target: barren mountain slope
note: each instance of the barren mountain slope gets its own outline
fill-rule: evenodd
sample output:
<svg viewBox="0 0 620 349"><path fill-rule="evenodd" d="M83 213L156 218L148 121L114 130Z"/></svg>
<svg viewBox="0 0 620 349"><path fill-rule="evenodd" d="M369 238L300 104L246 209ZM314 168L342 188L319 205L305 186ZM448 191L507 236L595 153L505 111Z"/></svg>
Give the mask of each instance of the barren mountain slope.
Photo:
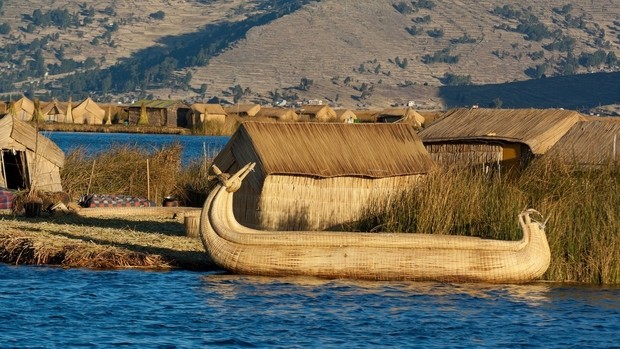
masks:
<svg viewBox="0 0 620 349"><path fill-rule="evenodd" d="M250 12L248 1L240 0L215 1L177 0L108 0L93 2L77 0L4 0L3 15L0 19L0 23L8 23L13 29L14 39L0 37L0 46L17 40L27 43L36 38L40 39L49 34L58 33L59 38L48 45L50 48L69 43L68 47L64 52L65 56L79 61L91 57L102 62L103 66L111 65L139 50L158 45L158 40L163 37L195 32L207 24L222 21L234 21L245 17L234 10L243 4L248 8L246 13ZM71 13L86 11L91 5L95 10L92 23L81 23L77 28L72 26L62 29L52 26L44 28L37 27L33 33L15 29L26 27L25 16L31 16L38 8L43 14L53 10L66 9ZM107 32L106 28L114 24L118 25L118 30L111 32L111 40L99 40L99 44L92 44L93 39ZM48 49L45 62L52 63L56 61L52 51ZM161 11L165 14L164 19L154 19L149 15Z"/></svg>
<svg viewBox="0 0 620 349"><path fill-rule="evenodd" d="M208 60L207 65L178 67L174 73L175 78L189 77L190 90L168 80L152 83L134 91L95 91L109 99L151 94L156 98L175 98L194 100L217 96L232 100L229 91L235 84L252 91L241 100L271 102L275 96L298 95L300 99L322 99L349 107L371 105L379 107L415 100L431 108L440 107L443 102L437 87L448 84L445 74L476 84L489 84L528 80L534 75L566 75L567 50L549 47L572 40L573 61L599 50L620 55L620 4L615 0L490 1L412 0L316 0L273 21L252 28L244 38ZM41 50L46 66L62 63L63 58L80 62L90 58L98 69L113 66L129 58L158 60L179 46L182 40L206 40L206 26L218 23L242 21L258 13L270 13L276 6L276 0L106 0L88 3L81 0L2 0L0 24L9 24L12 29L8 34L0 35L0 47L17 44L26 46L37 40L47 39ZM80 23L67 26L33 26L31 17L36 9L44 13L64 8L81 19ZM20 79L14 85L19 89L26 82L35 84L39 93L45 93L44 85L72 72L64 71ZM16 63L26 67L37 60L36 49L29 48L28 56L17 58L10 56L0 63L0 73L10 74ZM611 67L603 65L589 67L576 65L576 72L618 70L619 64ZM528 36L542 28L548 33L540 40ZM234 28L242 34L250 21ZM291 3L278 1L279 11ZM92 68L77 67L74 71Z"/></svg>
<svg viewBox="0 0 620 349"><path fill-rule="evenodd" d="M570 28L562 23L564 17L553 11L566 5L567 1L525 1L518 4L512 1L490 1L466 2L447 0L434 0L435 7L407 14L400 13L392 6L399 1L357 1L325 0L308 6L265 26L252 29L245 40L210 61L208 66L195 69L192 82L196 85L207 83L212 94L238 84L263 95L276 89L298 86L302 77L314 81L309 91L297 91L300 95L309 98L337 99L344 104L361 103L354 100L345 101L350 96L360 96L359 88L363 82L375 88L363 102L368 104L402 102L412 98L433 98L426 91L415 88L414 84L440 85L445 72L470 76L475 84L498 83L529 79L525 71L547 60L554 62L561 61L566 52L544 50L544 58L535 60L527 55L543 50L542 46L554 42L551 38L538 41L524 39L524 34L496 28L501 23L516 29L519 21L503 18L492 13L496 6L511 5L519 10L531 7L531 11L551 31L558 29L576 39L574 54L596 51L594 42L597 37L610 43L608 50L618 51L618 30L613 22L620 19L620 5L610 0L573 1L570 13L573 17L583 16L588 35L584 29ZM438 63L424 64L423 57L451 47L450 55L460 56L457 64ZM442 29L443 37L432 38L427 31ZM415 25L422 32L413 36L405 29ZM403 68L394 63L397 57L401 60L408 59L408 64ZM450 44L465 36L475 42ZM422 24L414 23L429 15L431 20ZM346 76L351 78L350 84L343 83Z"/></svg>

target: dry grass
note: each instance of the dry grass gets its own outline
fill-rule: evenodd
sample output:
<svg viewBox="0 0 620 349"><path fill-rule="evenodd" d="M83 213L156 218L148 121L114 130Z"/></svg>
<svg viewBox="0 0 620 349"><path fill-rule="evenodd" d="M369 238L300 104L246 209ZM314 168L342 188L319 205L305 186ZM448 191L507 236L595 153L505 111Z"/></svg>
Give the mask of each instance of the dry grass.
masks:
<svg viewBox="0 0 620 349"><path fill-rule="evenodd" d="M180 169L182 146L178 143L149 152L146 150L124 145L120 145L107 152L103 152L91 157L86 156L85 149L78 149L67 155L65 166L60 173L64 190L74 199L85 193L103 193L123 194L147 197L159 204L165 196L175 194L177 179ZM147 182L147 159L148 165L149 180Z"/></svg>
<svg viewBox="0 0 620 349"><path fill-rule="evenodd" d="M101 218L91 217L87 218L74 215L33 219L26 219L5 213L0 215L0 221L4 229L0 234L0 262L14 264L29 264L38 265L42 264L59 265L65 267L81 267L102 269L119 268L144 268L162 270L177 268L196 270L209 270L215 268L204 251L200 240L184 236L184 228L180 217L145 217Z"/></svg>
<svg viewBox="0 0 620 349"><path fill-rule="evenodd" d="M431 175L424 185L411 189L401 197L387 204L375 204L368 211L368 218L356 227L361 230L418 232L444 234L474 235L488 238L516 240L520 236L516 216L524 208L535 208L549 219L546 231L552 254L551 266L544 277L548 280L604 284L620 284L620 216L620 173L616 165L586 170L548 160L539 160L522 173L511 176L488 175L455 169Z"/></svg>

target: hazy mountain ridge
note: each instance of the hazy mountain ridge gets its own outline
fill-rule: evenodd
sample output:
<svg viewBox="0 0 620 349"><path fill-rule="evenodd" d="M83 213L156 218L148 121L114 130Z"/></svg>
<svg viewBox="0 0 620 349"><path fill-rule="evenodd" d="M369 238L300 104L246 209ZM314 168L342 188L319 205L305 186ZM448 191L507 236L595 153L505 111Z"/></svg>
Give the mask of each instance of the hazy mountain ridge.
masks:
<svg viewBox="0 0 620 349"><path fill-rule="evenodd" d="M446 101L440 87L446 84L493 84L528 80L533 77L561 75L571 68L575 72L617 70L617 65L602 64L586 67L583 63L598 50L619 55L620 6L609 0L535 2L485 1L470 3L442 0L392 1L364 1L325 0L308 3L265 24L251 28L243 39L197 65L177 66L172 75L176 79L153 80L132 93L115 91L111 81L106 92L109 99L130 94L151 94L157 98L201 99L215 96L230 100L269 102L288 95L303 99L322 99L346 106L376 105L381 106L413 100L433 106L487 102L465 93ZM173 50L176 39L198 33L206 26L224 22L238 23L252 16L282 9L284 2L259 1L121 0L99 2L92 6L95 10L92 23L74 28L59 29L55 27L37 28L32 34L25 31L35 9L68 8L87 13L91 6L79 1L31 1L4 0L0 22L11 25L11 32L0 36L0 43L5 46L15 41L26 42L48 35L57 35L56 40L50 40L42 54L45 64L58 63L58 46L64 45L63 55L78 61L89 61L105 68L158 47L164 52L160 57ZM56 77L48 75L36 79L36 94L45 91L42 87ZM0 73L11 65L3 62L0 66ZM37 61L33 53L23 61ZM572 56L567 53L562 45L571 47ZM509 94L501 100L510 106Z"/></svg>

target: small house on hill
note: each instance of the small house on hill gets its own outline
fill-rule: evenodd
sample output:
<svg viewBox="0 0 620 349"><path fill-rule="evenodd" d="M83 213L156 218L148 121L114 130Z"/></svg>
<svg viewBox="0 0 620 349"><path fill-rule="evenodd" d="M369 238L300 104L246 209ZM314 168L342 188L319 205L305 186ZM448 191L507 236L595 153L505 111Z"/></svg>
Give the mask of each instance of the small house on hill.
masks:
<svg viewBox="0 0 620 349"><path fill-rule="evenodd" d="M105 110L99 106L96 102L89 97L85 99L72 109L73 122L77 124L82 124L99 125L103 124L105 114Z"/></svg>
<svg viewBox="0 0 620 349"><path fill-rule="evenodd" d="M191 113L191 108L186 104L178 100L140 100L127 107L127 113L128 123L132 125L137 125L140 118L142 106L145 106L148 121L148 125L153 126L180 127L187 127L188 119Z"/></svg>
<svg viewBox="0 0 620 349"><path fill-rule="evenodd" d="M610 117L603 119L604 118L590 119L577 123L549 150L545 156L554 158L566 163L581 166L595 166L608 164L620 160L620 122L619 118Z"/></svg>
<svg viewBox="0 0 620 349"><path fill-rule="evenodd" d="M370 205L413 186L433 168L434 164L412 126L408 124L379 124L244 122L233 135L227 144L214 159L214 163L224 172L232 173L250 162L256 162L256 168L248 176L235 196L234 207L235 216L242 224L260 229L277 230L321 230L333 228L345 223L358 220Z"/></svg>
<svg viewBox="0 0 620 349"><path fill-rule="evenodd" d="M64 166L65 154L55 143L37 132L35 128L28 123L20 120L16 117L8 114L0 119L0 187L11 189L26 189L34 186L43 191L62 191L60 175L60 169Z"/></svg>
<svg viewBox="0 0 620 349"><path fill-rule="evenodd" d="M335 111L327 105L309 104L307 105L303 105L298 111L299 119L305 121L315 121L322 122L335 121L337 116Z"/></svg>
<svg viewBox="0 0 620 349"><path fill-rule="evenodd" d="M261 108L260 104L238 104L233 106L225 107L224 109L227 115L234 115L240 117L254 117L258 113Z"/></svg>
<svg viewBox="0 0 620 349"><path fill-rule="evenodd" d="M284 108L266 107L262 107L255 116L256 117L266 118L271 119L278 121L297 121L299 118L298 114L292 109Z"/></svg>
<svg viewBox="0 0 620 349"><path fill-rule="evenodd" d="M441 166L460 166L521 167L529 162L533 157L545 154L572 126L586 118L575 111L556 109L489 109L475 108L473 109L455 109L450 111L420 132L419 135L432 158Z"/></svg>
<svg viewBox="0 0 620 349"><path fill-rule="evenodd" d="M376 122L381 123L386 123L403 122L412 123L415 127L420 128L424 123L424 117L412 108L408 107L409 108L387 108L382 111L377 115Z"/></svg>
<svg viewBox="0 0 620 349"><path fill-rule="evenodd" d="M191 106L192 112L188 119L187 128L193 128L200 127L203 123L208 122L214 122L223 124L226 119L226 112L223 107L219 104L212 104L196 103Z"/></svg>

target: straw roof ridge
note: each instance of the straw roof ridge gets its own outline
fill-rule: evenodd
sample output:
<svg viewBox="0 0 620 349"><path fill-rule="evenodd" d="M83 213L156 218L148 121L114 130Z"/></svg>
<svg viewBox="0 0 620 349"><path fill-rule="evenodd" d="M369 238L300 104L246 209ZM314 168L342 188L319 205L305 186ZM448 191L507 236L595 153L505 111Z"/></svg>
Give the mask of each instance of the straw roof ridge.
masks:
<svg viewBox="0 0 620 349"><path fill-rule="evenodd" d="M191 105L191 109L201 113L204 114L226 114L226 112L223 107L219 104L218 104L195 103Z"/></svg>
<svg viewBox="0 0 620 349"><path fill-rule="evenodd" d="M320 123L309 122L305 123L276 123L244 122L237 131L242 139L248 139L251 143L253 150L258 156L262 167L266 174L279 174L304 175L322 178L345 176L353 176L373 178L380 178L428 173L434 164L411 124L366 124ZM232 152L243 152L242 147L231 147ZM246 154L235 154L235 158L247 158Z"/></svg>
<svg viewBox="0 0 620 349"><path fill-rule="evenodd" d="M40 134L37 136L37 130L32 126L26 122L22 121L15 117L8 114L0 119L0 147L10 145L12 139L31 151L37 151L39 155L48 160L58 167L64 167L65 156L64 152L52 141L48 138Z"/></svg>
<svg viewBox="0 0 620 349"><path fill-rule="evenodd" d="M466 140L494 140L523 143L530 147L533 153L537 155L543 154L557 142L575 123L585 120L585 117L576 111L560 109L485 109L481 108L471 109L460 108L449 111L436 121L418 133L424 143Z"/></svg>
<svg viewBox="0 0 620 349"><path fill-rule="evenodd" d="M189 107L187 105L180 100L139 100L137 101L130 106L133 107L140 107L144 103L146 108L167 108L175 106L185 107Z"/></svg>
<svg viewBox="0 0 620 349"><path fill-rule="evenodd" d="M547 155L552 156L557 156L565 160L583 164L603 164L609 161L615 161L620 158L617 153L620 151L620 122L617 121L597 120L588 119L588 121L583 121L576 124L550 149Z"/></svg>

